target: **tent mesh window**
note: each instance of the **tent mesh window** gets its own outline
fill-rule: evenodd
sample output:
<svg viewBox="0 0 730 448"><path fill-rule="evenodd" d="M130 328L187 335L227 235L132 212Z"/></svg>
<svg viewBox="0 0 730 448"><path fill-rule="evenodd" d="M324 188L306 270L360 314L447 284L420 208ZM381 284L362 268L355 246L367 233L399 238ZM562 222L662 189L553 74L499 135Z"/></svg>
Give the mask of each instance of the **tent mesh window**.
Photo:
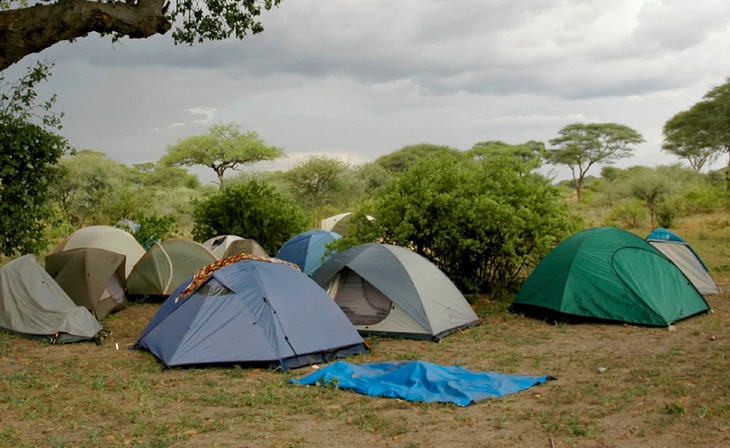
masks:
<svg viewBox="0 0 730 448"><path fill-rule="evenodd" d="M197 293L201 295L210 297L215 296L229 295L234 293L230 289L219 283L214 281L209 281L203 285L199 288Z"/></svg>
<svg viewBox="0 0 730 448"><path fill-rule="evenodd" d="M349 318L353 325L373 325L378 323L387 317L392 307L392 301L372 285L357 274L351 270L346 268L340 272L340 283L335 296L335 301Z"/></svg>

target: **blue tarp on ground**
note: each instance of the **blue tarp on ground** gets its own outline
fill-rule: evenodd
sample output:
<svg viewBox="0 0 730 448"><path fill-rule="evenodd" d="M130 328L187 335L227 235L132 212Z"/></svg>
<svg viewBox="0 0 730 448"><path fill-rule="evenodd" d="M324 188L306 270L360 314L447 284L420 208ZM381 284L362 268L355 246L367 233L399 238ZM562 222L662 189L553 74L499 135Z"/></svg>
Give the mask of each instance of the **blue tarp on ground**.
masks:
<svg viewBox="0 0 730 448"><path fill-rule="evenodd" d="M455 403L461 407L489 398L497 398L523 390L547 381L551 377L508 374L489 372L473 372L460 366L444 366L421 361L375 363L358 365L339 361L300 379L291 379L291 383L307 385L323 385L333 384L342 389L352 390L361 394L379 397L399 398L410 401Z"/></svg>

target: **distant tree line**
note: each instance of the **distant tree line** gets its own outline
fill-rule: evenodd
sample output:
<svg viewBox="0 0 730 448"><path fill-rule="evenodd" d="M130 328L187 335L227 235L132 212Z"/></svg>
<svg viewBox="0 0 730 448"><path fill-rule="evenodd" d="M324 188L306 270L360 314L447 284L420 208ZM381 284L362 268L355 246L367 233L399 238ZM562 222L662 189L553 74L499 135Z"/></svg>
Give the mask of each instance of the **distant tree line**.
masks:
<svg viewBox="0 0 730 448"><path fill-rule="evenodd" d="M613 162L630 156L643 137L633 129L617 123L571 123L558 131L558 136L545 143L534 140L514 145L499 141L478 142L466 150L426 143L409 145L359 166L325 155L308 156L286 171L250 171L233 174L241 168L286 156L284 150L267 144L254 131L244 131L236 123L217 123L207 134L187 137L168 147L162 159L129 166L120 164L93 150L72 150L58 134L61 116L52 111L54 98L40 102L34 89L50 75L50 67L40 64L15 84L6 84L0 95L0 128L5 140L0 155L0 203L3 208L2 254L11 257L24 253L42 253L76 228L97 224L136 225L130 230L145 247L159 240L181 235L201 241L220 234L234 234L255 239L272 254L292 235L317 226L323 218L346 211L355 212L350 233L331 249L375 241L406 246L432 260L464 291L491 291L513 287L559 241L585 226L607 224L630 228L646 223L670 227L677 218L691 214L710 212L727 207L727 173L700 173L702 168L728 151L727 140L714 116L723 113L727 84L711 90L699 104L666 122L664 149L688 161L690 168L675 166L613 168ZM546 164L569 166L573 179L556 184L539 171ZM206 166L216 174L218 187L204 186L184 168L194 165ZM601 166L600 177L594 175L595 166Z"/></svg>

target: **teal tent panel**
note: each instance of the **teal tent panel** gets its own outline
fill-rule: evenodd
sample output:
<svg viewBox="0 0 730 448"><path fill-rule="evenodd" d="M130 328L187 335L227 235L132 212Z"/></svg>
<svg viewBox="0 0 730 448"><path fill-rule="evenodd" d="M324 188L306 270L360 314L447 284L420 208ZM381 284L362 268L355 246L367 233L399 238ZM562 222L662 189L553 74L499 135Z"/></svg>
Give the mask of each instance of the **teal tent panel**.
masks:
<svg viewBox="0 0 730 448"><path fill-rule="evenodd" d="M616 252L613 259L613 266L618 277L637 298L643 307L636 306L626 311L625 315L634 315L639 324L648 321L655 325L667 325L709 309L707 303L690 281L673 263L664 256L651 251L634 248L627 248Z"/></svg>

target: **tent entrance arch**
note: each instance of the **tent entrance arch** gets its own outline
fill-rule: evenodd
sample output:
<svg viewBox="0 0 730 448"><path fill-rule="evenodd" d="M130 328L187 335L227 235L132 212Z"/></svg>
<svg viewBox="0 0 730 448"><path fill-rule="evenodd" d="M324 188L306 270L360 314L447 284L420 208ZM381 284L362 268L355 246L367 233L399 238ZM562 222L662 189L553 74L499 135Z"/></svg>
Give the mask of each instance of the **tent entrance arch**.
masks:
<svg viewBox="0 0 730 448"><path fill-rule="evenodd" d="M329 293L354 325L375 325L387 318L394 306L392 301L369 282L348 268L344 268L332 283Z"/></svg>

